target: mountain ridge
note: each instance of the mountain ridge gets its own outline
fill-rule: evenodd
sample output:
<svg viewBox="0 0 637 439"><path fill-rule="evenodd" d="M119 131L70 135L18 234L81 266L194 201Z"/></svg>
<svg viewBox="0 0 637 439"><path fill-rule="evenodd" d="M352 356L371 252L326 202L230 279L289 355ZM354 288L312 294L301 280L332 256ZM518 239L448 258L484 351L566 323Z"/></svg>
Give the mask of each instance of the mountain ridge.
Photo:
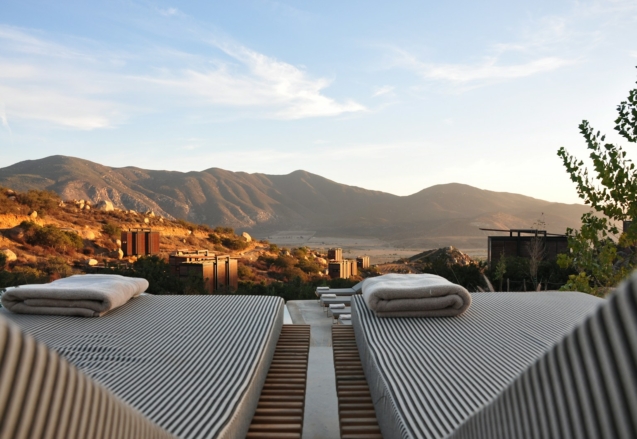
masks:
<svg viewBox="0 0 637 439"><path fill-rule="evenodd" d="M142 211L151 210L160 215L213 225L227 225L262 236L277 230L312 229L325 236L374 236L398 245L412 244L429 246L466 245L469 241L484 244L484 233L478 227L501 228L527 228L543 214L550 231L563 232L568 227L579 227L580 215L590 209L585 205L554 203L515 193L489 191L458 183L438 184L406 196L402 196L342 184L303 170L297 170L285 175L272 175L257 173L235 172L213 167L200 171L181 172L177 171L149 170L137 167L110 167L82 159L57 155L35 160L23 161L0 169L0 185L23 191L30 189L53 190L65 199L109 200L122 209Z"/></svg>

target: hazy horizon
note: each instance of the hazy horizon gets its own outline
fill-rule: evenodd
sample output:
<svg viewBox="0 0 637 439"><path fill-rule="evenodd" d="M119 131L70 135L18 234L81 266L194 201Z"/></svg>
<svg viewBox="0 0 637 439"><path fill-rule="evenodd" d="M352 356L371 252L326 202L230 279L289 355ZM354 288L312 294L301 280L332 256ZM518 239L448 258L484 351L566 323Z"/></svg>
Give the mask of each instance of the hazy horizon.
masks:
<svg viewBox="0 0 637 439"><path fill-rule="evenodd" d="M145 169L199 171L213 167L234 171L280 175L302 169L344 184L406 196L435 185L457 182L492 191L517 193L548 201L582 203L555 152L562 146L583 159L587 152L577 125L585 118L612 141L619 139L614 133L615 106L625 99L637 80L637 2L624 0L542 1L531 4L455 2L323 2L316 4L262 0L221 3L118 1L86 4L29 0L4 6L0 30L0 167L57 154L82 158L112 167L135 166Z"/></svg>

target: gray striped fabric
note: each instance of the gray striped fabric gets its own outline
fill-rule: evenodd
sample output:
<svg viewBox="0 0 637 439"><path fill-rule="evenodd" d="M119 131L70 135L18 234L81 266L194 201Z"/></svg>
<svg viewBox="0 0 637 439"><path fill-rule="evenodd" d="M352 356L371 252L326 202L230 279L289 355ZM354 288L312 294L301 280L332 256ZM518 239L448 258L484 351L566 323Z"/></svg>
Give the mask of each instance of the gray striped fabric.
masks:
<svg viewBox="0 0 637 439"><path fill-rule="evenodd" d="M51 438L63 439L108 438L168 439L175 438L153 423L89 378L45 346L22 332L19 328L0 316L0 439L28 439Z"/></svg>
<svg viewBox="0 0 637 439"><path fill-rule="evenodd" d="M3 310L2 314L64 357L75 366L170 433L181 438L241 438L247 433L282 325L283 300L275 297L241 296L148 296L139 297L102 317L90 319L86 318L18 315Z"/></svg>
<svg viewBox="0 0 637 439"><path fill-rule="evenodd" d="M602 304L603 300L585 294L569 292L537 292L531 293L474 293L471 307L463 316L443 318L377 318L367 307L362 297L352 296L352 316L358 346L383 436L387 438L438 438L447 437L480 408L491 401L521 373Z"/></svg>
<svg viewBox="0 0 637 439"><path fill-rule="evenodd" d="M492 402L465 422L452 437L456 439L483 438L590 438L621 438L632 439L637 438L637 275L633 275L630 281L621 285L603 307L548 352Z"/></svg>

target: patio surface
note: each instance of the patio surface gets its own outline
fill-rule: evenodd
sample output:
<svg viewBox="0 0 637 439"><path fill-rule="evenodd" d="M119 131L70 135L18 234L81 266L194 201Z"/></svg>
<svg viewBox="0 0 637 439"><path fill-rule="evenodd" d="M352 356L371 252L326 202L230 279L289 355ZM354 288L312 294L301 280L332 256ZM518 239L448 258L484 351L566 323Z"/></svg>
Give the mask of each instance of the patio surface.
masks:
<svg viewBox="0 0 637 439"><path fill-rule="evenodd" d="M311 334L308 369L304 422L302 439L340 439L338 405L333 356L331 329L333 320L325 314L322 306L315 300L303 300L301 301L288 301L287 306L289 313L294 324L311 324Z"/></svg>

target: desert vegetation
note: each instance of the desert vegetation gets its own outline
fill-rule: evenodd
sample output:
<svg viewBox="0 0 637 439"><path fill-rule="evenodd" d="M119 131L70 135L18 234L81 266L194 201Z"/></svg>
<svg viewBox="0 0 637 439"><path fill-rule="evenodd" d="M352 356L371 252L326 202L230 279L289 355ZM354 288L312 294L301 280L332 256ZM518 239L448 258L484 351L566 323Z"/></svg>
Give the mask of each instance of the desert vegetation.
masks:
<svg viewBox="0 0 637 439"><path fill-rule="evenodd" d="M571 179L575 184L580 198L594 210L582 216L582 226L579 230L568 228L570 253L560 256L559 263L562 268L571 268L576 272L570 276L563 289L580 291L603 296L613 288L637 266L637 255L635 251L637 242L637 224L634 220L637 214L637 172L634 164L626 155L626 151L619 145L605 142L606 136L599 131L595 131L588 121L584 120L578 127L586 143L593 169L589 171L582 160L578 159L566 151L563 147L559 149L558 154ZM618 116L615 122L615 130L630 143L637 143L637 88L630 91L627 100L620 103L617 108Z"/></svg>

